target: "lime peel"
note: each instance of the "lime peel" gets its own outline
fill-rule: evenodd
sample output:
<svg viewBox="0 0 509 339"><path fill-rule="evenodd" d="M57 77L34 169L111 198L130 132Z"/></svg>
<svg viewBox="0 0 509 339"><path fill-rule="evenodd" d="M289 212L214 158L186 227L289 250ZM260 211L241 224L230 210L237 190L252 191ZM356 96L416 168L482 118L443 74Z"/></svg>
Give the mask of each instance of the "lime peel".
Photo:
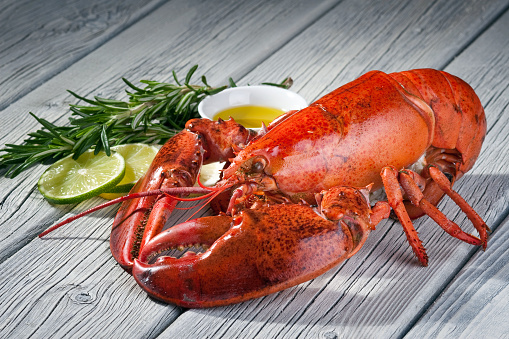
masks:
<svg viewBox="0 0 509 339"><path fill-rule="evenodd" d="M124 185L118 184L115 186L102 193L101 196L102 196L105 194L117 194L122 193L122 195L126 195L124 194L129 193L132 188L133 186L134 188L135 183L130 183L126 184L122 184Z"/></svg>
<svg viewBox="0 0 509 339"><path fill-rule="evenodd" d="M103 151L94 156L94 151L91 150L84 153L76 160L72 159L72 155L59 160L50 166L41 176L38 182L38 189L45 198L52 203L57 204L65 204L78 203L93 197L116 186L123 179L125 172L125 160L121 155L113 152L109 158Z"/></svg>
<svg viewBox="0 0 509 339"><path fill-rule="evenodd" d="M100 196L105 199L114 199L129 193L131 189L136 183L147 171L159 149L155 146L141 143L129 144L120 145L110 148L114 151L122 155L126 162L126 170L125 175L118 185L103 192Z"/></svg>

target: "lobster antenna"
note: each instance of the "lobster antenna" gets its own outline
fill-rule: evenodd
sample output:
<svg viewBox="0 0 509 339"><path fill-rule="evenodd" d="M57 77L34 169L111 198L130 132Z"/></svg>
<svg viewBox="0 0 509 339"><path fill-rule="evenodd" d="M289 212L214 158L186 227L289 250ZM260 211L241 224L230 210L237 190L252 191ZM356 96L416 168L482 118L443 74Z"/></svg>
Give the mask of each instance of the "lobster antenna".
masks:
<svg viewBox="0 0 509 339"><path fill-rule="evenodd" d="M206 193L204 197L188 198L188 200L201 200L217 192L211 192L211 188L192 187L179 187L177 188L169 188L165 189L163 188L144 192L134 193L108 201L78 214L74 216L70 217L40 233L38 237L41 238L46 235L62 226L91 213L124 201L149 196L167 194L178 200L185 201L184 198L179 198L172 196L176 194Z"/></svg>
<svg viewBox="0 0 509 339"><path fill-rule="evenodd" d="M211 201L224 191L225 190L222 190L218 191L212 192L212 195L208 194L207 195L207 196L211 195L210 196L206 201L205 200L201 207L195 211L186 221L186 222L190 220L207 205ZM227 189L226 187L225 189Z"/></svg>
<svg viewBox="0 0 509 339"><path fill-rule="evenodd" d="M197 177L197 182L200 187L205 188L209 188L207 187L201 183L200 178L200 176Z"/></svg>

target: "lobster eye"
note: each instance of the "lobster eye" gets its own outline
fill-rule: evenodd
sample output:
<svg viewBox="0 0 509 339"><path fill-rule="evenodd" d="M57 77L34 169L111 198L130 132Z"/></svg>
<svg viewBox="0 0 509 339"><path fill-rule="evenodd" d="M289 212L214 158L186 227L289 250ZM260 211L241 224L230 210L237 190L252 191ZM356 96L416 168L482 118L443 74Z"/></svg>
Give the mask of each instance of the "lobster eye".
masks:
<svg viewBox="0 0 509 339"><path fill-rule="evenodd" d="M254 173L259 173L263 172L267 162L266 161L264 158L255 158L252 163L251 170Z"/></svg>

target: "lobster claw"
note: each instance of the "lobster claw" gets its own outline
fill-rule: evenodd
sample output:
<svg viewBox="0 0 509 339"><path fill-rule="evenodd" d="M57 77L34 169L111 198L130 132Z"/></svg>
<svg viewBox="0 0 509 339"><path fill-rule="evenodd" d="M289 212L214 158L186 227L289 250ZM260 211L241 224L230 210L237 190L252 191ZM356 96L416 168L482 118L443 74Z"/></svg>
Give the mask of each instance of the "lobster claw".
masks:
<svg viewBox="0 0 509 339"><path fill-rule="evenodd" d="M110 246L113 257L125 270L130 271L134 259L146 242L161 231L176 205L177 201L168 196L150 196L123 202L115 218L110 238ZM169 140L159 151L145 176L141 178L131 191L131 193L148 191L168 187L192 186L196 179L202 162L201 141L197 135L184 130Z"/></svg>
<svg viewBox="0 0 509 339"><path fill-rule="evenodd" d="M202 164L207 162L222 161L229 157L233 156L232 146L238 147L248 142L252 133L231 119L226 121L216 122L206 119L191 119L186 125L186 129L169 139L159 151L147 172L132 189L131 193L136 193L180 187L191 187L195 183ZM147 196L123 202L115 218L110 238L110 246L113 257L125 270L129 272L141 249L156 235L161 232L175 207L178 201L171 196L159 194Z"/></svg>
<svg viewBox="0 0 509 339"><path fill-rule="evenodd" d="M343 210L341 220L330 220L319 214L317 210L305 205L279 205L265 206L255 210L244 210L232 219L225 217L202 219L174 226L168 231L159 235L146 245L140 254L139 260L135 260L132 272L135 279L148 294L161 300L190 308L218 306L245 301L279 291L312 279L318 276L352 255L362 246L371 228L369 219L370 207L365 199L356 209L362 210L361 215L351 209ZM205 243L211 242L216 235L217 239L205 253L186 255L178 259L166 256L160 257L153 263L149 263L151 257L157 254L166 247L183 246L196 242ZM338 208L338 199L330 199L324 197L321 209ZM351 199L352 195L361 195L359 190L352 188L342 188L341 192L348 192L342 199ZM358 200L352 200L349 205L358 205ZM325 206L328 202L333 201L334 206Z"/></svg>

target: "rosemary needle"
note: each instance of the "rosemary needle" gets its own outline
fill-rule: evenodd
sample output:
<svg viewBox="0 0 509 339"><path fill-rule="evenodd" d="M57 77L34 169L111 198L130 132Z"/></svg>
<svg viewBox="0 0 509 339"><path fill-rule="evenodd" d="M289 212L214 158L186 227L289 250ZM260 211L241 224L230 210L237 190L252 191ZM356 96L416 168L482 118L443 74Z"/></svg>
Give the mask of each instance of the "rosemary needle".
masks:
<svg viewBox="0 0 509 339"><path fill-rule="evenodd" d="M176 72L172 72L174 83L170 83L147 80L141 80L143 88L134 85L126 79L121 78L130 89L125 91L129 99L125 101L96 97L92 99L83 97L71 91L69 93L86 104L70 104L69 126L58 126L46 120L31 114L43 127L29 134L22 145L8 144L0 151L0 167L8 169L3 174L12 178L36 163L50 163L70 154L76 159L89 149L94 149L95 154L103 150L108 156L112 153L110 148L117 145L131 143L162 143L183 129L186 121L192 118L198 117L197 106L204 97L217 93L229 87L236 87L235 83L230 77L228 86L213 87L208 84L205 76L201 76L202 85L193 85L189 83L199 65L195 65L188 72L183 82L179 81ZM279 83L262 83L268 85L289 88L293 82L290 77Z"/></svg>

